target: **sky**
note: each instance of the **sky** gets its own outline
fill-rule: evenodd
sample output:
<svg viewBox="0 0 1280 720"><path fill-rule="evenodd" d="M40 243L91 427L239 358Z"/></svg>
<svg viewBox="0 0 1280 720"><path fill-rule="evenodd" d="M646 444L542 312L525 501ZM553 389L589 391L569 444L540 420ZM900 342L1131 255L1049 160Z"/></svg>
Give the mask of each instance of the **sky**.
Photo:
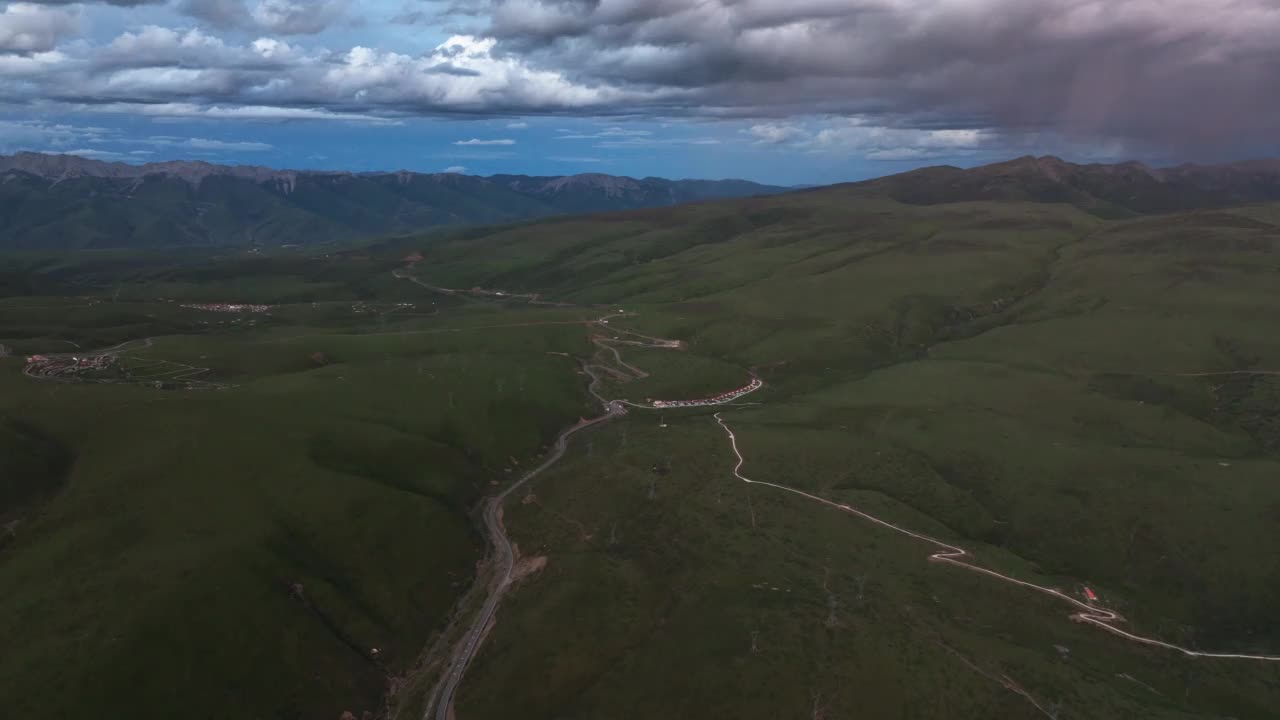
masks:
<svg viewBox="0 0 1280 720"><path fill-rule="evenodd" d="M1280 0L105 0L98 2L0 2L0 154L30 149L132 163L176 159L295 168L558 175L585 172L677 178L742 178L781 185L820 184L878 176L936 163L968 166L1029 154L1053 154L1079 162L1144 161L1159 165L1280 155Z"/></svg>

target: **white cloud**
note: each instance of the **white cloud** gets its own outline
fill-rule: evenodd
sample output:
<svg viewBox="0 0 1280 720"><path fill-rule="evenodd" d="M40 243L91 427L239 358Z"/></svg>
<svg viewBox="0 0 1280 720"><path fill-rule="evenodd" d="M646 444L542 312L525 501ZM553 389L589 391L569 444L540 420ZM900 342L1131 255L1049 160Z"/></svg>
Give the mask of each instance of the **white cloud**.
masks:
<svg viewBox="0 0 1280 720"><path fill-rule="evenodd" d="M0 52L25 54L51 52L63 38L73 35L79 31L79 7L48 7L35 4L18 2L8 4L0 14Z"/></svg>
<svg viewBox="0 0 1280 720"><path fill-rule="evenodd" d="M742 131L754 138L757 144L782 144L798 138L804 135L804 131L800 128L792 125L777 123L763 123L754 125Z"/></svg>
<svg viewBox="0 0 1280 720"><path fill-rule="evenodd" d="M82 24L100 34L115 26L125 11L90 9L70 0L0 3L0 98L13 106L43 104L42 110L77 109L169 118L391 122L400 117L448 115L502 119L512 131L527 127L524 117L580 115L614 117L623 127L562 133L567 137L621 148L663 143L712 144L715 138L662 140L626 126L633 118L687 116L752 120L740 141L857 153L869 158L924 157L926 151L963 153L1024 131L1068 133L1098 146L1110 141L1183 143L1187 147L1262 138L1273 144L1280 121L1280 97L1272 87L1280 69L1280 14L1271 0L750 0L412 0L402 13L425 23L450 12L467 31L425 51L400 49L404 36L358 33L369 47L342 45L345 32L291 42L283 40L363 19L388 16L395 7L359 5L351 0L172 0L127 18L129 30L110 42L75 38ZM164 28L144 23L172 19L172 9L201 19L196 27ZM860 128L822 127L812 117L863 117ZM151 0L104 0L114 5L134 5Z"/></svg>
<svg viewBox="0 0 1280 720"><path fill-rule="evenodd" d="M259 0L251 7L243 0L184 0L177 5L180 11L203 20L213 27L226 30L235 29L253 32L266 32L289 35L314 34L323 31L347 15L349 0Z"/></svg>
<svg viewBox="0 0 1280 720"><path fill-rule="evenodd" d="M112 129L28 120L0 121L0 147L11 151L19 148L30 147L43 147L61 152L61 148L99 142L113 138L119 133Z"/></svg>
<svg viewBox="0 0 1280 720"><path fill-rule="evenodd" d="M602 149L637 148L649 146L692 145L718 145L722 143L720 139L712 137L673 137L663 138L635 135L616 138L607 138L594 143L592 147Z"/></svg>
<svg viewBox="0 0 1280 720"><path fill-rule="evenodd" d="M865 153L864 157L869 160L892 161L908 161L940 159L953 156L955 152L946 152L935 149L901 147L878 150L873 150Z"/></svg>
<svg viewBox="0 0 1280 720"><path fill-rule="evenodd" d="M1280 70L1280 8L1275 0L770 0L450 0L458 16L486 25L480 32L499 39L499 49L536 59L541 69L562 69L580 83L600 82L623 91L646 89L654 102L629 97L610 106L617 114L695 115L765 121L823 115L875 116L875 126L921 128L990 126L993 133L1058 132L1104 143L1116 138L1198 147L1236 145L1246 137L1257 146L1274 145L1280 125L1280 96L1273 88Z"/></svg>
<svg viewBox="0 0 1280 720"><path fill-rule="evenodd" d="M0 81L11 80L29 79L35 82L39 82L41 77L55 71L69 62L68 56L57 50L52 51L26 54L0 54ZM0 48L0 53L4 50Z"/></svg>
<svg viewBox="0 0 1280 720"><path fill-rule="evenodd" d="M72 155L100 160L116 161L130 159L127 154L117 152L98 149L68 149L66 150L59 150L58 153L66 155Z"/></svg>
<svg viewBox="0 0 1280 720"><path fill-rule="evenodd" d="M267 143L248 141L227 141L203 138L186 138L171 136L150 136L145 142L156 145L202 150L235 151L248 151L253 152L270 150L274 147Z"/></svg>
<svg viewBox="0 0 1280 720"><path fill-rule="evenodd" d="M261 0L249 14L257 28L265 31L284 34L314 34L323 30L346 13L348 3L344 0L297 1L293 0Z"/></svg>
<svg viewBox="0 0 1280 720"><path fill-rule="evenodd" d="M95 61L99 66L140 68L171 67L203 69L220 68L282 68L292 61L303 59L302 54L285 42L271 38L260 38L245 46L227 45L223 39L195 28L182 31L151 25L136 30L122 33L96 54Z"/></svg>
<svg viewBox="0 0 1280 720"><path fill-rule="evenodd" d="M594 157L568 156L551 156L546 159L555 162L575 164L583 163L587 164L591 164L607 162L605 159Z"/></svg>
<svg viewBox="0 0 1280 720"><path fill-rule="evenodd" d="M131 113L145 116L291 120L314 119L393 123L394 117L437 113L556 112L604 107L627 97L643 97L645 93L623 92L604 84L584 85L571 81L564 74L538 69L519 56L494 51L495 40L461 35L452 37L427 54L415 56L361 46L338 52L295 45L268 36L237 44L203 30L145 26L122 33L106 45L74 44L36 58L0 54L0 96L12 102L56 100L49 104L75 110Z"/></svg>
<svg viewBox="0 0 1280 720"><path fill-rule="evenodd" d="M465 174L468 169L464 166L456 165L445 168L442 172L448 174Z"/></svg>
<svg viewBox="0 0 1280 720"><path fill-rule="evenodd" d="M121 114L135 114L164 119L214 119L260 121L283 121L306 120L351 122L376 125L400 125L399 120L358 113L335 112L323 109L283 107L258 105L238 106L226 106L220 105L204 106L193 103L164 103L152 104L108 103L109 104L76 106L79 111L94 111Z"/></svg>
<svg viewBox="0 0 1280 720"><path fill-rule="evenodd" d="M456 141L452 144L460 146L508 146L515 145L516 141L512 139L484 139L472 138L472 139Z"/></svg>
<svg viewBox="0 0 1280 720"><path fill-rule="evenodd" d="M451 37L425 56L416 57L364 47L355 47L339 58L328 62L321 74L307 79L304 90L311 96L332 100L340 98L360 103L399 107L414 111L493 111L507 109L547 111L605 106L630 97L643 97L646 93L621 91L604 84L587 86L572 82L560 73L535 69L525 60L515 55L494 53L494 39L461 35Z"/></svg>
<svg viewBox="0 0 1280 720"><path fill-rule="evenodd" d="M615 126L596 133L575 133L558 135L557 139L567 140L578 139L628 138L648 137L653 135L652 131L636 129L628 129Z"/></svg>
<svg viewBox="0 0 1280 720"><path fill-rule="evenodd" d="M803 144L812 152L837 152L861 155L869 159L892 160L930 159L963 154L977 149L991 140L991 132L980 129L957 129L927 130L878 126L863 118L851 118L822 129Z"/></svg>

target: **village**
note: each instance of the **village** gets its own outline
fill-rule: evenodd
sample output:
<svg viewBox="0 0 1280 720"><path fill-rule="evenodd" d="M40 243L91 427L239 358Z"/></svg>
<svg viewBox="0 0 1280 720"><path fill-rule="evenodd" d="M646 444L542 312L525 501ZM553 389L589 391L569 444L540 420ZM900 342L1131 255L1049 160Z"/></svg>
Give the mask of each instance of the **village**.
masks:
<svg viewBox="0 0 1280 720"><path fill-rule="evenodd" d="M351 306L351 310L353 314L368 314L385 315L405 310L416 308L416 304L408 302L390 303L369 303L362 301L355 301ZM314 302L313 307L318 306Z"/></svg>
<svg viewBox="0 0 1280 720"><path fill-rule="evenodd" d="M208 303L204 304L182 304L181 307L186 308L217 312L238 313L262 313L267 312L272 309L273 305L257 304L223 303Z"/></svg>
<svg viewBox="0 0 1280 720"><path fill-rule="evenodd" d="M108 370L116 363L117 355L103 355L80 357L72 357L64 356L50 357L38 354L27 357L24 373L31 377L45 379L67 379L87 372Z"/></svg>

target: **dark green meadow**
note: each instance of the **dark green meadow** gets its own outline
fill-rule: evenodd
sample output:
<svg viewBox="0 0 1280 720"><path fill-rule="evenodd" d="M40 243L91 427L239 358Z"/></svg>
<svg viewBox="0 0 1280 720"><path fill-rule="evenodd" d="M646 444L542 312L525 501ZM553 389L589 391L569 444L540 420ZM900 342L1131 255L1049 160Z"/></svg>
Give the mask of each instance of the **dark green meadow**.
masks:
<svg viewBox="0 0 1280 720"><path fill-rule="evenodd" d="M1204 373L1280 370L1277 228L1263 207L1106 223L1066 205L974 203L913 207L843 195L831 190L743 203L679 208L657 215L556 221L466 237L425 248L427 278L447 284L559 289L558 297L637 310L627 327L688 342L687 354L729 367L756 367L770 386L750 399L764 404L727 412L741 440L749 476L819 494L966 547L993 569L1077 594L1085 583L1128 619L1126 629L1195 649L1266 654L1280 648L1280 557L1269 540L1280 526L1280 466L1275 455L1276 375ZM573 458L531 487L538 502L510 504L507 525L526 552L548 557L548 567L513 595L459 702L459 715L498 718L521 706L526 717L812 716L815 705L829 717L1272 717L1280 702L1280 672L1274 664L1186 657L1130 643L1069 620L1066 604L926 561L930 547L801 499L734 480L727 440L707 412L687 411L634 415L580 443Z"/></svg>
<svg viewBox="0 0 1280 720"><path fill-rule="evenodd" d="M124 354L128 364L147 369L157 361L210 368L201 378L230 386L222 390L160 390L140 384L63 384L24 377L21 356L0 359L1 518L6 524L0 555L0 622L7 649L0 661L0 696L13 716L73 718L100 716L313 718L379 709L390 677L407 671L471 581L485 542L468 517L477 499L587 409L573 359L587 350L581 325L510 326L530 322L570 322L583 313L458 308L444 320L424 290L412 299L423 307L379 315L366 306L395 307L404 295L373 296L355 310L350 300L285 305L267 315L206 312L141 300L87 304L87 298L10 298L0 301L0 341L16 352L62 352L155 335L151 345ZM218 291L201 299L241 300Z"/></svg>
<svg viewBox="0 0 1280 720"><path fill-rule="evenodd" d="M0 343L17 354L154 339L126 355L201 368L225 390L162 390L138 384L57 384L23 377L21 357L0 358L0 517L12 524L0 552L0 626L11 650L0 659L0 702L21 717L326 717L381 708L389 677L408 672L475 578L485 542L474 516L476 503L539 456L562 428L595 413L577 361L604 358L584 321L625 310L608 328L685 341L681 350L615 346L647 378L604 382L606 397L679 399L734 389L756 371L768 385L723 414L738 436L747 476L820 495L971 550L983 566L1077 595L1085 583L1126 618L1125 629L1198 650L1280 654L1280 455L1280 339L1280 213L1272 205L1110 221L1063 203L989 202L907 205L846 187L781 196L452 231L327 250L207 256L15 256L1 261ZM1071 622L1067 603L927 559L934 547L792 494L735 480L729 441L709 410L632 411L628 417L576 435L564 460L509 500L504 521L521 553L548 563L510 593L457 698L459 719L499 718L1271 718L1280 704L1280 663L1185 657ZM414 251L425 256L412 272L432 285L538 293L572 308L438 294L390 274ZM270 314L231 315L181 308L181 302L275 303ZM390 717L416 717L427 675L390 703Z"/></svg>

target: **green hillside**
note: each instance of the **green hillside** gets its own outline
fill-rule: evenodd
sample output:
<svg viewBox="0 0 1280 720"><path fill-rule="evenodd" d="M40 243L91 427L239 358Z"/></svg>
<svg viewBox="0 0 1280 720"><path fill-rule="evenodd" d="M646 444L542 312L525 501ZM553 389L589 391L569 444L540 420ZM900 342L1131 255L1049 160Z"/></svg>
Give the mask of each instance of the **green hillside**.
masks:
<svg viewBox="0 0 1280 720"><path fill-rule="evenodd" d="M1276 426L1280 347L1270 329L1280 314L1280 207L1266 204L1113 220L1086 201L894 199L874 184L391 239L336 253L12 255L0 261L0 345L0 439L8 536L0 555L0 615L10 650L0 662L0 703L22 717L333 717L386 707L388 717L422 717L451 638L470 617L492 576L475 504L527 470L565 426L597 413L578 363L612 363L590 336L632 332L684 341L682 350L612 346L646 378L612 372L600 391L615 399L700 397L737 387L754 371L767 386L721 414L738 439L746 477L805 491L970 550L977 565L1079 598L1086 585L1126 619L1118 628L1198 651L1280 654L1280 558L1266 541L1280 520ZM564 459L508 499L504 522L522 557L546 560L507 595L455 701L457 718L888 717L921 718L1270 718L1280 703L1280 663L1189 657L1070 621L1071 604L927 558L936 547L794 494L734 478L735 456L711 409L633 411L575 436ZM113 371L134 384L59 383L23 376L23 354L99 348L138 339ZM147 375L165 368L196 368L220 390L157 389ZM273 303L267 313L226 314L182 307L199 302Z"/></svg>
<svg viewBox="0 0 1280 720"><path fill-rule="evenodd" d="M423 242L423 275L435 284L544 290L550 298L636 309L642 332L688 340L689 352L738 367L756 367L770 384L762 405L725 414L744 441L748 475L849 502L967 547L992 567L1073 591L1086 582L1129 619L1128 629L1198 649L1264 653L1280 647L1274 616L1280 557L1259 548L1276 523L1273 375L1280 353L1265 319L1280 312L1273 282L1280 233L1267 206L1108 223L1067 203L904 204L867 198L853 186L784 197L585 220L570 219ZM787 497L734 485L726 439L706 412L638 417L609 430L535 487L538 502L509 507L512 537L548 560L547 575L517 592L458 703L460 716L507 718L510 706L531 707L526 717L616 717L724 716L773 717L807 712L816 694L833 717L872 707L874 717L1035 717L1037 708L981 673L1008 675L1042 704L1060 703L1063 717L1268 717L1275 704L1276 668L1246 661L1188 659L1123 642L1066 620L1071 609L925 562L929 549ZM674 468L650 498L648 469L663 462ZM756 585L792 589L784 599Z"/></svg>

